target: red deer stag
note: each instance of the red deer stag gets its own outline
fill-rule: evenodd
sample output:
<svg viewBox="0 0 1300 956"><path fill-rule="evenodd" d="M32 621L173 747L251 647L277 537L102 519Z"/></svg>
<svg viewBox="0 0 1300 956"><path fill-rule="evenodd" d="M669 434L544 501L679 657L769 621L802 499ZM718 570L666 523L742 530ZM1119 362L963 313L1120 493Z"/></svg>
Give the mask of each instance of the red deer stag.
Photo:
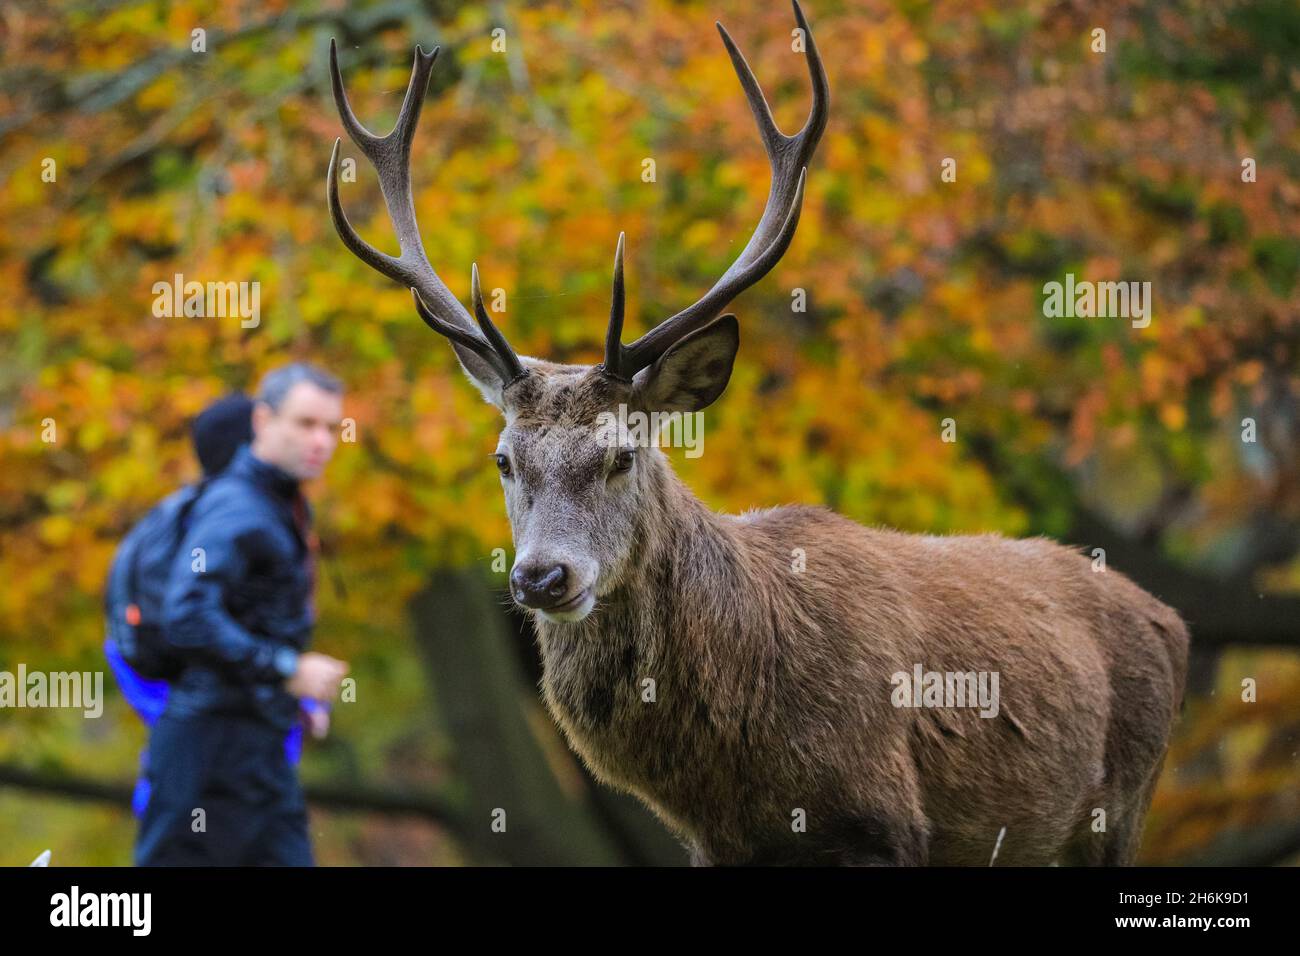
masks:
<svg viewBox="0 0 1300 956"><path fill-rule="evenodd" d="M601 428L618 411L694 413L716 401L728 382L739 340L737 319L721 310L771 270L791 242L800 214L807 164L827 123L829 89L817 47L796 1L813 93L811 115L794 137L778 130L755 76L724 28L717 24L757 123L773 174L766 209L742 253L703 297L629 344L623 344L623 237L618 240L604 362L590 367L517 356L483 308L476 266L472 273L473 319L430 266L416 222L409 169L410 149L435 56L418 49L396 128L380 138L358 123L344 91L333 43L329 54L333 91L344 128L376 170L401 255L385 255L359 237L341 209L338 191L339 140L330 159L327 193L332 220L345 245L368 265L412 289L415 310L432 329L449 339L467 375L506 420L495 453L517 554L509 581L514 600L534 616L544 668L544 701L572 745L600 781L637 795L684 841L695 864L1011 864L1117 864L1131 862L1184 690L1188 633L1177 613L1113 570L1098 574L1082 552L1043 539L915 535L864 527L820 507L792 506L729 516L708 510L677 478L658 445Z"/></svg>

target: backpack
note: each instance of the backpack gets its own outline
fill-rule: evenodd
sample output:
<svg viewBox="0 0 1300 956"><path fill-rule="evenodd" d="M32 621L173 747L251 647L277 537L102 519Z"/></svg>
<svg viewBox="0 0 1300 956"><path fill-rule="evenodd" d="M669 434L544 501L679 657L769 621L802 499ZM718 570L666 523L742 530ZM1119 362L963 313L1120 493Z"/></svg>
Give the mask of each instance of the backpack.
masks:
<svg viewBox="0 0 1300 956"><path fill-rule="evenodd" d="M105 609L108 639L114 644L123 659L142 677L152 680L169 680L179 676L183 664L167 642L162 625L166 590L173 562L184 536L193 507L207 486L209 480L205 479L169 495L148 512L126 535L114 556L105 592Z"/></svg>

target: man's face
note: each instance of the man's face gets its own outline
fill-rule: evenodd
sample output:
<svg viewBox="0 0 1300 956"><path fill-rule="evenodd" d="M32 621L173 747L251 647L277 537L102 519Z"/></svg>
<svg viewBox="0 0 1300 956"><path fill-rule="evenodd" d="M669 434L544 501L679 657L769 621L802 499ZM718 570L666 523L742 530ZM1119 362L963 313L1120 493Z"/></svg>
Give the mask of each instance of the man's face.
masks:
<svg viewBox="0 0 1300 956"><path fill-rule="evenodd" d="M258 401L253 413L254 442L252 450L256 456L279 467L299 480L307 480L317 477L331 457L336 446L342 414L342 396L324 390L309 382L299 382L290 389L277 411Z"/></svg>

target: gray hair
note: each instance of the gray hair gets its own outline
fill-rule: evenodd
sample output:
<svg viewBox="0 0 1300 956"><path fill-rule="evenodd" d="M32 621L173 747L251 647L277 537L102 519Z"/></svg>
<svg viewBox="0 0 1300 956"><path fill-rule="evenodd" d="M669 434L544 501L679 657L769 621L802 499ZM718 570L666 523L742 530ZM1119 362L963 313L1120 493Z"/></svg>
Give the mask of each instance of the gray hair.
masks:
<svg viewBox="0 0 1300 956"><path fill-rule="evenodd" d="M259 384L256 395L256 400L269 406L272 410L277 411L285 398L294 386L303 382L308 382L326 392L341 395L344 387L338 378L311 364L296 362L279 367L265 374Z"/></svg>

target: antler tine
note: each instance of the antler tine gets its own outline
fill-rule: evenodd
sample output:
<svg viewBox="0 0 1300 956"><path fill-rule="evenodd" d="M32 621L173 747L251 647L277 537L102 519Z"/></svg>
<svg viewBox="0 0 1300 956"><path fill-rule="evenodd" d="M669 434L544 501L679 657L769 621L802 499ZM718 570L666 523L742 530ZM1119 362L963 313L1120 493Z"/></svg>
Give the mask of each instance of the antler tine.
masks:
<svg viewBox="0 0 1300 956"><path fill-rule="evenodd" d="M354 114L344 88L338 63L336 41L330 40L330 70L333 93L342 124L349 135L377 172L388 212L399 241L400 257L387 256L361 238L349 222L339 200L337 176L338 140L332 155L327 180L327 198L334 225L342 240L354 254L378 271L409 286L417 287L435 310L467 328L473 328L469 315L436 275L428 261L420 238L415 216L409 176L409 151L436 52L427 55L417 46L411 77L400 113L393 130L385 136L377 136L365 128Z"/></svg>
<svg viewBox="0 0 1300 956"><path fill-rule="evenodd" d="M338 65L336 42L330 39L330 69L332 89L341 120L350 137L376 170L389 217L398 239L401 254L397 258L382 252L361 238L347 219L339 198L338 173L340 140L335 140L327 176L327 198L333 224L345 245L362 261L412 290L417 311L428 326L485 361L507 384L527 373L502 335L482 313L477 327L466 309L441 280L427 259L416 218L410 179L410 151L438 48L427 54L417 45L410 79L395 127L385 136L377 136L362 125L350 107Z"/></svg>
<svg viewBox="0 0 1300 956"><path fill-rule="evenodd" d="M721 23L716 24L757 124L772 171L772 179L767 202L756 229L738 257L704 296L627 346L611 347L613 316L607 341L605 370L625 379L651 364L675 342L716 318L729 302L768 273L790 246L800 215L806 179L806 167L825 128L829 113L829 86L822 61L798 0L792 0L795 17L807 44L805 52L813 93L811 111L801 130L793 136L784 135L776 125L755 74Z"/></svg>
<svg viewBox="0 0 1300 956"><path fill-rule="evenodd" d="M336 138L332 151L327 174L327 201L333 224L344 244L361 260L387 276L408 283L413 282L417 276L402 261L378 250L360 237L350 223L341 205L338 192L337 170L340 139Z"/></svg>
<svg viewBox="0 0 1300 956"><path fill-rule="evenodd" d="M418 314L430 328L456 343L468 348L481 358L505 380L505 369L501 363L500 358L487 342L457 326L451 324L428 308L417 288L411 287L414 303Z"/></svg>
<svg viewBox="0 0 1300 956"><path fill-rule="evenodd" d="M440 51L440 47L434 47L430 53L424 54L421 44L416 46L412 74L393 130L385 136L379 136L369 131L357 118L351 108L342 80L337 60L336 41L331 37L330 50L330 67L332 91L341 120L350 137L373 163L379 161L388 143L393 142L407 155L409 150L418 121L432 68Z"/></svg>
<svg viewBox="0 0 1300 956"><path fill-rule="evenodd" d="M827 124L829 116L829 87L827 75L807 21L797 0L792 0L796 20L807 41L805 55L813 92L813 102L809 116L804 126L794 138L801 139L807 135L807 156L801 156L800 166L806 165Z"/></svg>
<svg viewBox="0 0 1300 956"><path fill-rule="evenodd" d="M625 234L620 232L616 250L610 318L606 337L604 371L609 376L620 379L626 379L621 367L623 350L621 339L625 309L625 289L623 263Z"/></svg>
<svg viewBox="0 0 1300 956"><path fill-rule="evenodd" d="M484 305L481 294L477 264L473 262L471 276L471 289L472 303L479 326L485 338L500 358L503 372L502 381L507 385L528 373L503 335L490 319Z"/></svg>

